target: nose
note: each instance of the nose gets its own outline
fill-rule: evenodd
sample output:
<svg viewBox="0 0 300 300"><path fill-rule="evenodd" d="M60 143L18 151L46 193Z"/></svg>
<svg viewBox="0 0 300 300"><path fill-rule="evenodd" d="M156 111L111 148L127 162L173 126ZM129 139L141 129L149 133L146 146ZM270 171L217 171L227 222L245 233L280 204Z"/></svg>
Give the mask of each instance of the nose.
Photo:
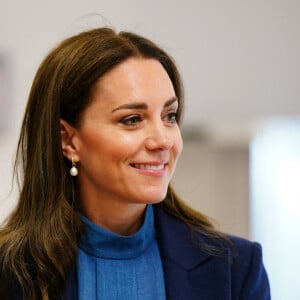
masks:
<svg viewBox="0 0 300 300"><path fill-rule="evenodd" d="M156 125L151 127L151 128L148 132L145 142L145 145L148 150L167 150L171 148L173 146L174 142L172 138L171 130L170 128L166 128L163 124L156 124Z"/></svg>

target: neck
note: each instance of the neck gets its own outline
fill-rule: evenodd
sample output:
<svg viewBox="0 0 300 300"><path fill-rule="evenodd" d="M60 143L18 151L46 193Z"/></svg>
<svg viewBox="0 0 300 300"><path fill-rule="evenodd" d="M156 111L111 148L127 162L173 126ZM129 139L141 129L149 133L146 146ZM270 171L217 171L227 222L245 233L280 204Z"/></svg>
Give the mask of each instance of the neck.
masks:
<svg viewBox="0 0 300 300"><path fill-rule="evenodd" d="M91 221L97 225L105 229L120 235L126 236L131 235L137 232L143 223L144 215L146 204L117 203L113 202L100 203L99 201L93 203L86 201L81 201L79 209L81 213Z"/></svg>

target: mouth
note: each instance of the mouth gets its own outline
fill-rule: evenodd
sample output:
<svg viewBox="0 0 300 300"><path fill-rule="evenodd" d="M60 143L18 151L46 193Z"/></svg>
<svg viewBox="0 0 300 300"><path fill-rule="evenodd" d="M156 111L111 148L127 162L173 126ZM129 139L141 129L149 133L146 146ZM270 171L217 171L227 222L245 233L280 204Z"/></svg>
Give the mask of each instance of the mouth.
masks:
<svg viewBox="0 0 300 300"><path fill-rule="evenodd" d="M133 163L135 164L129 164L133 167L137 169L144 170L150 170L157 171L164 170L167 164L168 163L152 164L139 164Z"/></svg>

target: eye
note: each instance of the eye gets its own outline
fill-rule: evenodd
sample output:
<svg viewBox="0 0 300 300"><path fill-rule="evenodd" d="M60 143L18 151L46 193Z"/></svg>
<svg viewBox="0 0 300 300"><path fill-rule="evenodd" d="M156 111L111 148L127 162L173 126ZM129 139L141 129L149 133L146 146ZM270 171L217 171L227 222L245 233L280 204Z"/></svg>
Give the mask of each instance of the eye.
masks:
<svg viewBox="0 0 300 300"><path fill-rule="evenodd" d="M173 124L173 123L177 123L178 115L176 112L170 112L172 113L168 113L165 118L166 121Z"/></svg>
<svg viewBox="0 0 300 300"><path fill-rule="evenodd" d="M132 115L121 119L119 122L125 125L130 126L134 126L138 124L138 123L142 121L142 120L141 116L137 115Z"/></svg>

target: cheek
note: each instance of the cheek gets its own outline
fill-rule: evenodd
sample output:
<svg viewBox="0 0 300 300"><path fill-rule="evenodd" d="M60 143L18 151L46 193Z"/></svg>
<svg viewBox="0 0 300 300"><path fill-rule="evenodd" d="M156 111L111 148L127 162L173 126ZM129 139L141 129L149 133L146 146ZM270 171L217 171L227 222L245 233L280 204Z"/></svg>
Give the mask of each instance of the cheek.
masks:
<svg viewBox="0 0 300 300"><path fill-rule="evenodd" d="M114 161L125 160L139 150L142 143L140 138L136 135L132 134L107 131L105 134L90 136L89 140L85 142L89 143L88 148L92 155L100 155L104 160L107 159L111 161L114 160Z"/></svg>
<svg viewBox="0 0 300 300"><path fill-rule="evenodd" d="M139 145L141 140L137 134L130 133L132 134L125 133L121 134L115 135L112 136L112 143L115 147L127 149L130 148L134 149L135 148Z"/></svg>
<svg viewBox="0 0 300 300"><path fill-rule="evenodd" d="M117 134L111 135L111 139L107 139L106 142L106 153L107 151L109 156L110 155L112 160L119 161L124 161L131 158L139 152L143 144L141 139L138 135L134 134L122 133L121 134Z"/></svg>
<svg viewBox="0 0 300 300"><path fill-rule="evenodd" d="M180 155L182 151L183 147L183 142L181 134L181 133L178 129L178 133L176 135L174 141L175 139L174 146L174 153L177 157L177 159Z"/></svg>

